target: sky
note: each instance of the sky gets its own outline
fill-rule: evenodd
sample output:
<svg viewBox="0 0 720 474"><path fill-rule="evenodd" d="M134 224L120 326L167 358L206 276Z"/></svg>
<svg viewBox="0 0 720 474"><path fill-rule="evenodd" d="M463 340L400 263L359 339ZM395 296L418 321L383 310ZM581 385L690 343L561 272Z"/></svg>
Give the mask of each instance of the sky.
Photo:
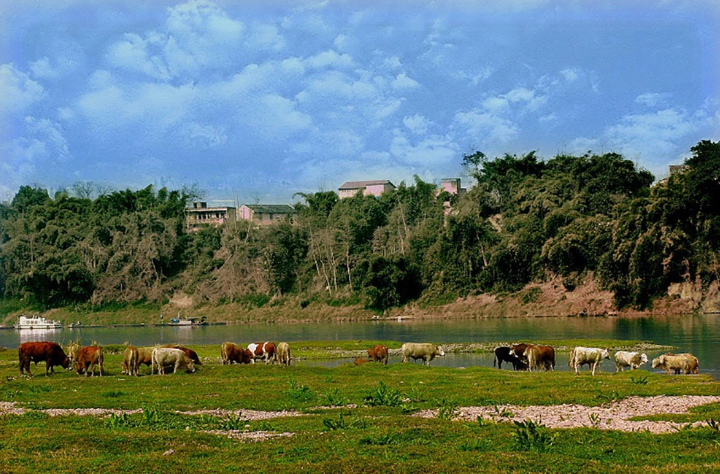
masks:
<svg viewBox="0 0 720 474"><path fill-rule="evenodd" d="M699 140L720 140L720 2L700 0L485 1L373 0L316 1L266 0L224 1L0 0L0 201L9 201L22 185L39 185L53 191L88 182L106 189L197 186L208 201L218 203L296 203L295 193L335 190L345 181L385 179L412 184L415 176L438 184L442 178L463 177L462 156L479 150L491 157L534 151L545 160L563 152L573 154L617 152L661 178L668 174L668 164L680 164Z"/></svg>

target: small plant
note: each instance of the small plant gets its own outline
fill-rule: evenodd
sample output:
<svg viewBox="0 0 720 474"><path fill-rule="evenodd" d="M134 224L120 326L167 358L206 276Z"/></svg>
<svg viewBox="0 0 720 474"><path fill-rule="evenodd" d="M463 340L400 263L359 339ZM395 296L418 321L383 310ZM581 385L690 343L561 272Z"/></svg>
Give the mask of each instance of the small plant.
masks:
<svg viewBox="0 0 720 474"><path fill-rule="evenodd" d="M326 418L322 421L325 427L330 430L336 430L352 428L364 428L368 425L365 420L360 418L354 414L350 417L346 417L344 410L340 410L339 415L337 419L330 418Z"/></svg>
<svg viewBox="0 0 720 474"><path fill-rule="evenodd" d="M445 420L452 420L455 415L457 411L457 405L450 400L442 399L440 403L440 406L438 410L438 418Z"/></svg>
<svg viewBox="0 0 720 474"><path fill-rule="evenodd" d="M52 389L50 386L46 385L36 385L32 384L28 386L28 388L31 393L47 393L51 391Z"/></svg>
<svg viewBox="0 0 720 474"><path fill-rule="evenodd" d="M107 428L114 429L118 429L130 426L130 419L126 413L122 412L118 414L113 413L105 419L105 424Z"/></svg>
<svg viewBox="0 0 720 474"><path fill-rule="evenodd" d="M495 405L494 408L496 416L500 417L501 418L510 418L514 417L514 414L506 408Z"/></svg>
<svg viewBox="0 0 720 474"><path fill-rule="evenodd" d="M601 421L600 416L596 413L590 413L588 416L590 423L593 428L597 428L599 425Z"/></svg>
<svg viewBox="0 0 720 474"><path fill-rule="evenodd" d="M396 389L388 388L385 383L381 381L378 388L369 393L364 400L367 405L374 406L386 406L393 407L400 406L403 402L400 391Z"/></svg>
<svg viewBox="0 0 720 474"><path fill-rule="evenodd" d="M364 437L359 440L359 443L363 445L370 445L383 446L395 444L398 444L402 441L399 435L394 433L390 433L377 436L368 437Z"/></svg>
<svg viewBox="0 0 720 474"><path fill-rule="evenodd" d="M418 406L413 403L407 402L403 402L400 406L400 408L403 414L409 414L417 412L419 410Z"/></svg>
<svg viewBox="0 0 720 474"><path fill-rule="evenodd" d="M241 411L236 414L230 414L220 420L220 426L222 430L233 431L239 430L243 430L248 421L248 419L242 417Z"/></svg>
<svg viewBox="0 0 720 474"><path fill-rule="evenodd" d="M151 425L158 424L160 420L159 413L157 407L151 406L143 406L142 411L143 423L146 425Z"/></svg>
<svg viewBox="0 0 720 474"><path fill-rule="evenodd" d="M633 384L640 385L647 385L648 383L648 376L637 377L631 376L631 380Z"/></svg>
<svg viewBox="0 0 720 474"><path fill-rule="evenodd" d="M476 426L480 427L484 427L488 426L493 423L491 419L484 418L483 416L479 415L478 414L476 421Z"/></svg>
<svg viewBox="0 0 720 474"><path fill-rule="evenodd" d="M300 401L307 401L312 400L315 396L310 388L306 385L298 383L296 378L290 377L288 381L289 388L287 391L287 393L292 399Z"/></svg>
<svg viewBox="0 0 720 474"><path fill-rule="evenodd" d="M113 398L117 398L125 394L122 391L118 390L108 390L110 391L106 391L101 394L102 397Z"/></svg>
<svg viewBox="0 0 720 474"><path fill-rule="evenodd" d="M349 400L345 397L340 394L339 389L335 388L322 395L327 399L327 401L330 406L344 406L348 404Z"/></svg>
<svg viewBox="0 0 720 474"><path fill-rule="evenodd" d="M716 420L712 418L707 418L706 422L709 428L716 432L720 432L720 421Z"/></svg>
<svg viewBox="0 0 720 474"><path fill-rule="evenodd" d="M556 435L550 434L544 426L529 420L527 421L514 421L515 427L515 431L513 434L513 442L517 450L525 451L534 450L538 452L547 452L554 442Z"/></svg>
<svg viewBox="0 0 720 474"><path fill-rule="evenodd" d="M486 444L478 438L473 438L470 442L464 443L459 446L460 451L480 451L486 449Z"/></svg>

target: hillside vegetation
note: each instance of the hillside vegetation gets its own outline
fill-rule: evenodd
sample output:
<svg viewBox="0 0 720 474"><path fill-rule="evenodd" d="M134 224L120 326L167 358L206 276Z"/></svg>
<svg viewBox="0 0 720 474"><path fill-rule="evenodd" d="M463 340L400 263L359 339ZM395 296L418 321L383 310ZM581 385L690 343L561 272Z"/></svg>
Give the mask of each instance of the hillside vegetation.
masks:
<svg viewBox="0 0 720 474"><path fill-rule="evenodd" d="M108 192L83 183L51 196L41 187L24 185L10 203L0 204L0 287L5 315L19 309L45 310L55 308L102 313L130 307L160 308L172 300L199 312L226 307L252 314L259 308L284 308L298 319L308 307L342 315L351 307L367 315L410 304L415 312L470 301L487 308L512 296L519 313L524 305L560 303L591 285L593 293L607 295L604 310L646 310L663 301L681 285L693 289L687 309L717 309L707 295L717 290L720 246L720 142L703 141L694 146L685 171L653 185L654 176L618 154L559 155L543 161L532 152L522 156L507 155L490 160L480 151L463 157L463 166L477 184L462 198L443 193L436 197L436 186L418 179L378 198L361 196L340 200L334 191L299 195L295 221L258 229L241 222L184 233L184 208L199 195L193 190L144 189ZM452 207L446 216L445 201Z"/></svg>

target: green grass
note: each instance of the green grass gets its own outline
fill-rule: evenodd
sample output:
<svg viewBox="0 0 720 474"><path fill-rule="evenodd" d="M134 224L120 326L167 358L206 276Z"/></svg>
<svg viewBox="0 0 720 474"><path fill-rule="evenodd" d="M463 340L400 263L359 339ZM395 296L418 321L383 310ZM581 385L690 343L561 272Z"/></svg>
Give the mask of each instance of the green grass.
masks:
<svg viewBox="0 0 720 474"><path fill-rule="evenodd" d="M196 374L149 376L145 367L140 378L120 376L121 354L106 354L106 377L85 378L61 369L52 377L19 378L15 351L0 352L0 402L13 402L29 411L22 415L0 415L0 472L79 472L302 472L562 472L628 472L667 473L720 471L720 433L710 428L694 428L663 435L615 432L590 429L557 430L526 424L451 421L455 407L477 405L578 403L592 406L632 395L718 395L720 383L707 376L671 376L644 372L645 384L636 384L637 373L570 374L566 372L530 373L479 367L460 369L395 363L354 366L348 363L335 368L297 366L219 365L219 346L190 346L206 359ZM40 410L49 408L93 408L144 409L141 413L101 417L72 415L52 417ZM305 349L326 357L379 341L291 343L292 351ZM295 434L254 444L212 434L208 430L237 430ZM248 421L242 410L297 410L305 416ZM720 403L692 409L682 422L720 417ZM182 415L174 410L220 409L241 410L232 416ZM410 416L419 409L440 409L440 418L428 419ZM44 374L43 363L33 367L36 374ZM332 409L320 408L329 405L343 406Z"/></svg>

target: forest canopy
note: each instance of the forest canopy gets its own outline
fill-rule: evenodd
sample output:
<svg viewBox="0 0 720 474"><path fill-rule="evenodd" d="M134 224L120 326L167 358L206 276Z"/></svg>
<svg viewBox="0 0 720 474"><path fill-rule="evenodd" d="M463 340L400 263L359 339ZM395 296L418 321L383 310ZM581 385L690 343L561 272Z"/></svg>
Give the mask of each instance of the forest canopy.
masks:
<svg viewBox="0 0 720 474"><path fill-rule="evenodd" d="M480 151L463 157L463 167L476 184L463 196L451 195L418 178L378 197L358 195L344 199L329 191L298 195L294 220L256 229L241 222L185 232L184 209L198 196L195 191L146 188L135 191L92 190L81 184L52 196L40 186L23 186L9 203L0 204L0 294L44 308L143 302L163 302L180 289L200 303L219 304L234 302L259 305L273 298L297 297L304 304L318 299L335 305L360 304L380 311L418 300L427 304L441 304L469 294L515 292L530 283L559 278L570 291L591 272L604 288L614 292L617 307L649 308L675 282L700 281L704 286L719 279L720 225L720 142L702 141L692 148L683 170L656 184L652 175L618 154L559 155L544 161L533 152L489 159Z"/></svg>

